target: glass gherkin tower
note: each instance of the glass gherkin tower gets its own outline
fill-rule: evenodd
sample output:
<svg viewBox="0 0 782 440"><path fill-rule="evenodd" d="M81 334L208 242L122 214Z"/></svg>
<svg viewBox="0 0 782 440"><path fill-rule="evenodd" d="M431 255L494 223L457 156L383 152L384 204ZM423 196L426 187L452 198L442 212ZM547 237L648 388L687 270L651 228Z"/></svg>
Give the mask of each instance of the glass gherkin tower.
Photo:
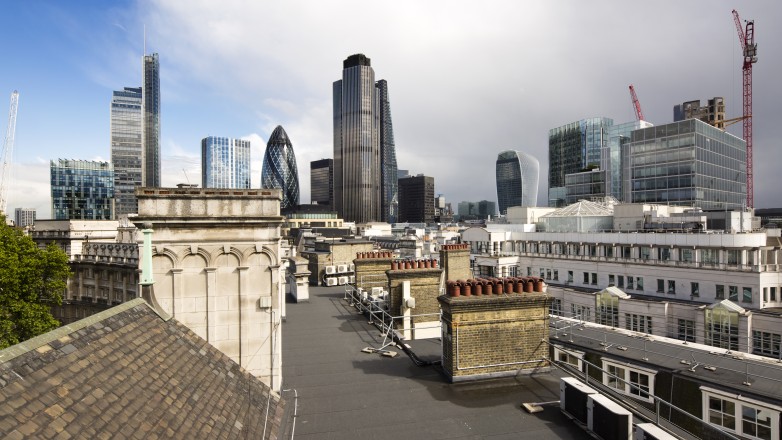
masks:
<svg viewBox="0 0 782 440"><path fill-rule="evenodd" d="M277 126L270 137L267 146L264 157L261 181L261 187L268 189L282 189L281 211L299 205L299 185L296 161L291 141L282 126Z"/></svg>

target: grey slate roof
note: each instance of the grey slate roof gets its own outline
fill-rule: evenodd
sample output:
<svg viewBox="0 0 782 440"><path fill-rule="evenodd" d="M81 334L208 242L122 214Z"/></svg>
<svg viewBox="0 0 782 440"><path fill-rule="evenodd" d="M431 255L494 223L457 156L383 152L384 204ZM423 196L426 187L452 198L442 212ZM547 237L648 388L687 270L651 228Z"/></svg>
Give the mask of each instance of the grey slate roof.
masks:
<svg viewBox="0 0 782 440"><path fill-rule="evenodd" d="M188 438L232 439L236 438L277 439L284 405L278 394L182 324L166 316L160 316L142 299L136 299L72 324L0 351L0 438L9 439L35 438L106 438L119 439Z"/></svg>

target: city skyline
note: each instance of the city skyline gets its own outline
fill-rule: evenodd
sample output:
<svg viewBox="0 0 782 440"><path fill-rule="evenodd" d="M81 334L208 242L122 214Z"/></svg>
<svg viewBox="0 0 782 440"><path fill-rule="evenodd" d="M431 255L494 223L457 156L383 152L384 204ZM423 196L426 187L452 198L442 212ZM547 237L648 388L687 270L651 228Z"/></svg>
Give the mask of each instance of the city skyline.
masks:
<svg viewBox="0 0 782 440"><path fill-rule="evenodd" d="M15 88L20 92L16 145L8 208L36 208L40 218L49 218L48 162L61 156L87 160L110 160L109 120L105 110L112 91L142 82L137 62L143 54L143 27L147 29L147 53L160 53L162 185L171 186L200 176L200 140L205 132L232 133L254 142L252 183L259 181L265 136L278 124L295 133L299 163L332 156L331 86L346 54L362 52L371 55L376 69L393 86L395 143L399 168L416 169L437 179L438 191L452 201L494 199L493 163L499 151L523 148L541 160L541 172L547 170L547 130L571 121L598 116L612 117L617 125L635 119L627 85L634 84L647 120L658 126L672 121L671 108L687 100L725 96L727 119L741 115L741 55L730 10L737 7L742 19L755 19L759 61L754 68L755 207L782 207L782 195L773 190L774 168L779 162L780 135L773 130L781 94L772 81L782 60L782 32L774 26L782 7L774 2L733 3L629 5L568 3L559 5L498 3L478 12L466 3L419 5L415 20L409 16L410 4L383 6L384 23L360 19L378 14L378 8L353 8L359 29L334 30L338 8L322 8L306 1L285 5L182 5L165 2L147 1L65 7L55 2L3 5L2 11L15 18L2 31L0 46L10 61L0 76L0 113L5 131L8 97ZM581 37L621 57L594 57L578 43ZM306 33L274 23L280 17L295 17ZM357 31L368 36L357 46L350 36ZM710 43L691 49L703 35L709 35ZM541 182L538 201L547 197L546 183ZM260 18L271 19L263 30L254 25ZM309 200L309 185L302 185L302 200ZM299 179L309 182L308 167L304 167ZM729 128L729 132L741 135L740 123ZM677 69L683 63L696 65L699 69ZM282 44L264 44L276 35ZM344 2L343 11L357 3ZM410 26L421 31L401 32Z"/></svg>

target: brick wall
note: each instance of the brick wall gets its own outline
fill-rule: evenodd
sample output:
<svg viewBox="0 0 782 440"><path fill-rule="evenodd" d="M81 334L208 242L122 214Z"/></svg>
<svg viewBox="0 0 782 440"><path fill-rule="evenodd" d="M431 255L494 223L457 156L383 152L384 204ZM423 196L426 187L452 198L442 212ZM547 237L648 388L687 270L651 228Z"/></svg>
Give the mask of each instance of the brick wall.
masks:
<svg viewBox="0 0 782 440"><path fill-rule="evenodd" d="M387 271L390 301L389 300L390 313L394 316L400 315L403 297L403 281L410 281L410 296L415 299L415 308L411 313L415 315L426 314L439 314L440 308L437 298L440 294L441 280L443 271L439 268L431 268L432 262L429 268L425 267L424 261L417 261L418 268L402 268L392 269ZM436 315L427 317L413 318L413 323L417 321L422 322L437 320Z"/></svg>
<svg viewBox="0 0 782 440"><path fill-rule="evenodd" d="M468 296L443 296L437 297L443 312L443 367L452 382L485 378L512 376L549 369L548 354L548 316L550 297L542 292Z"/></svg>
<svg viewBox="0 0 782 440"><path fill-rule="evenodd" d="M386 271L390 269L393 258L392 252L361 252L354 256L353 263L355 267L355 279L356 287L370 292L372 287L380 287L387 288L388 284L387 282Z"/></svg>
<svg viewBox="0 0 782 440"><path fill-rule="evenodd" d="M469 244L450 244L441 246L440 253L440 264L446 275L446 280L464 280L472 278L472 272L470 268L469 251Z"/></svg>

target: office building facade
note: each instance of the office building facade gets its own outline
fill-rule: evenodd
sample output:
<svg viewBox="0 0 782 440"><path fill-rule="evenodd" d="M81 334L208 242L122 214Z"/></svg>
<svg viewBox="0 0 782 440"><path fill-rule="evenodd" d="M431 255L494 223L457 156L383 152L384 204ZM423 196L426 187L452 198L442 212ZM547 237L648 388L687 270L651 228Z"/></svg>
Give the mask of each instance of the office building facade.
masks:
<svg viewBox="0 0 782 440"><path fill-rule="evenodd" d="M602 199L607 195L606 188L606 182L608 178L607 172L599 169L594 170L568 174L565 176L566 198L567 205L583 200L593 201L597 199Z"/></svg>
<svg viewBox="0 0 782 440"><path fill-rule="evenodd" d="M742 209L746 204L746 144L744 140L695 118L682 121L633 131L631 140L626 147L625 159L627 190L625 200L634 203L656 203L697 207L708 210L725 210Z"/></svg>
<svg viewBox="0 0 782 440"><path fill-rule="evenodd" d="M396 159L387 83L383 81L375 82L375 75L368 57L362 54L356 54L348 57L343 63L342 79L335 81L333 85L334 145L334 208L345 220L361 223L384 220L392 221L396 204L394 200L394 177L396 173Z"/></svg>
<svg viewBox="0 0 782 440"><path fill-rule="evenodd" d="M161 187L161 160L160 137L161 126L160 109L160 91L159 58L157 53L143 56L143 76L142 97L143 117L142 184L146 187Z"/></svg>
<svg viewBox="0 0 782 440"><path fill-rule="evenodd" d="M467 201L459 202L457 206L457 213L460 221L469 220L486 220L488 217L496 215L497 211L495 202L493 201L482 200L478 202L471 202Z"/></svg>
<svg viewBox="0 0 782 440"><path fill-rule="evenodd" d="M15 227L23 228L34 225L36 218L36 209L32 208L16 208L14 215Z"/></svg>
<svg viewBox="0 0 782 440"><path fill-rule="evenodd" d="M333 207L333 159L322 159L310 162L311 204L325 205Z"/></svg>
<svg viewBox="0 0 782 440"><path fill-rule="evenodd" d="M701 106L700 100L688 101L674 106L674 122L682 121L688 119L695 118L718 128L724 129L725 113L725 105L723 97L715 97L708 100L706 106Z"/></svg>
<svg viewBox="0 0 782 440"><path fill-rule="evenodd" d="M112 165L108 162L59 159L50 161L51 191L52 204L51 209L51 214L54 220L110 220L114 218L114 173Z"/></svg>
<svg viewBox="0 0 782 440"><path fill-rule="evenodd" d="M208 136L202 140L202 188L224 188L247 189L251 188L251 141L224 137Z"/></svg>
<svg viewBox="0 0 782 440"><path fill-rule="evenodd" d="M281 210L289 209L299 204L299 196L300 192L299 185L297 166L292 144L283 127L277 126L270 137L267 146L264 157L261 181L261 188L276 188L282 190Z"/></svg>
<svg viewBox="0 0 782 440"><path fill-rule="evenodd" d="M609 127L613 125L613 119L602 117L584 119L549 130L549 172L548 179L549 195L548 206L559 207L566 205L565 175L582 171L600 166L602 150L607 146Z"/></svg>
<svg viewBox="0 0 782 440"><path fill-rule="evenodd" d="M612 125L608 127L608 141L602 152L601 157L600 169L606 172L605 181L605 195L613 197L622 202L624 195L622 187L624 181L622 176L625 171L622 167L622 161L623 147L630 139L632 131L638 129L654 126L650 123L642 120Z"/></svg>
<svg viewBox="0 0 782 440"><path fill-rule="evenodd" d="M125 87L122 91L113 91L110 112L111 161L114 168L115 214L119 216L137 213L137 201L135 195L135 188L142 185L142 139L143 134L142 123L142 88Z"/></svg>
<svg viewBox="0 0 782 440"><path fill-rule="evenodd" d="M399 222L406 223L433 223L435 214L435 203L434 178L420 174L419 175L402 178L398 180L399 190Z"/></svg>
<svg viewBox="0 0 782 440"><path fill-rule="evenodd" d="M381 221L389 223L397 223L399 204L396 154L387 81L382 79L376 82L379 105L379 135L381 162L381 196L382 200L381 213Z"/></svg>
<svg viewBox="0 0 782 440"><path fill-rule="evenodd" d="M507 214L507 207L518 206L536 206L540 166L538 160L529 154L513 150L508 150L499 153L496 163L496 182L498 203L501 216Z"/></svg>

